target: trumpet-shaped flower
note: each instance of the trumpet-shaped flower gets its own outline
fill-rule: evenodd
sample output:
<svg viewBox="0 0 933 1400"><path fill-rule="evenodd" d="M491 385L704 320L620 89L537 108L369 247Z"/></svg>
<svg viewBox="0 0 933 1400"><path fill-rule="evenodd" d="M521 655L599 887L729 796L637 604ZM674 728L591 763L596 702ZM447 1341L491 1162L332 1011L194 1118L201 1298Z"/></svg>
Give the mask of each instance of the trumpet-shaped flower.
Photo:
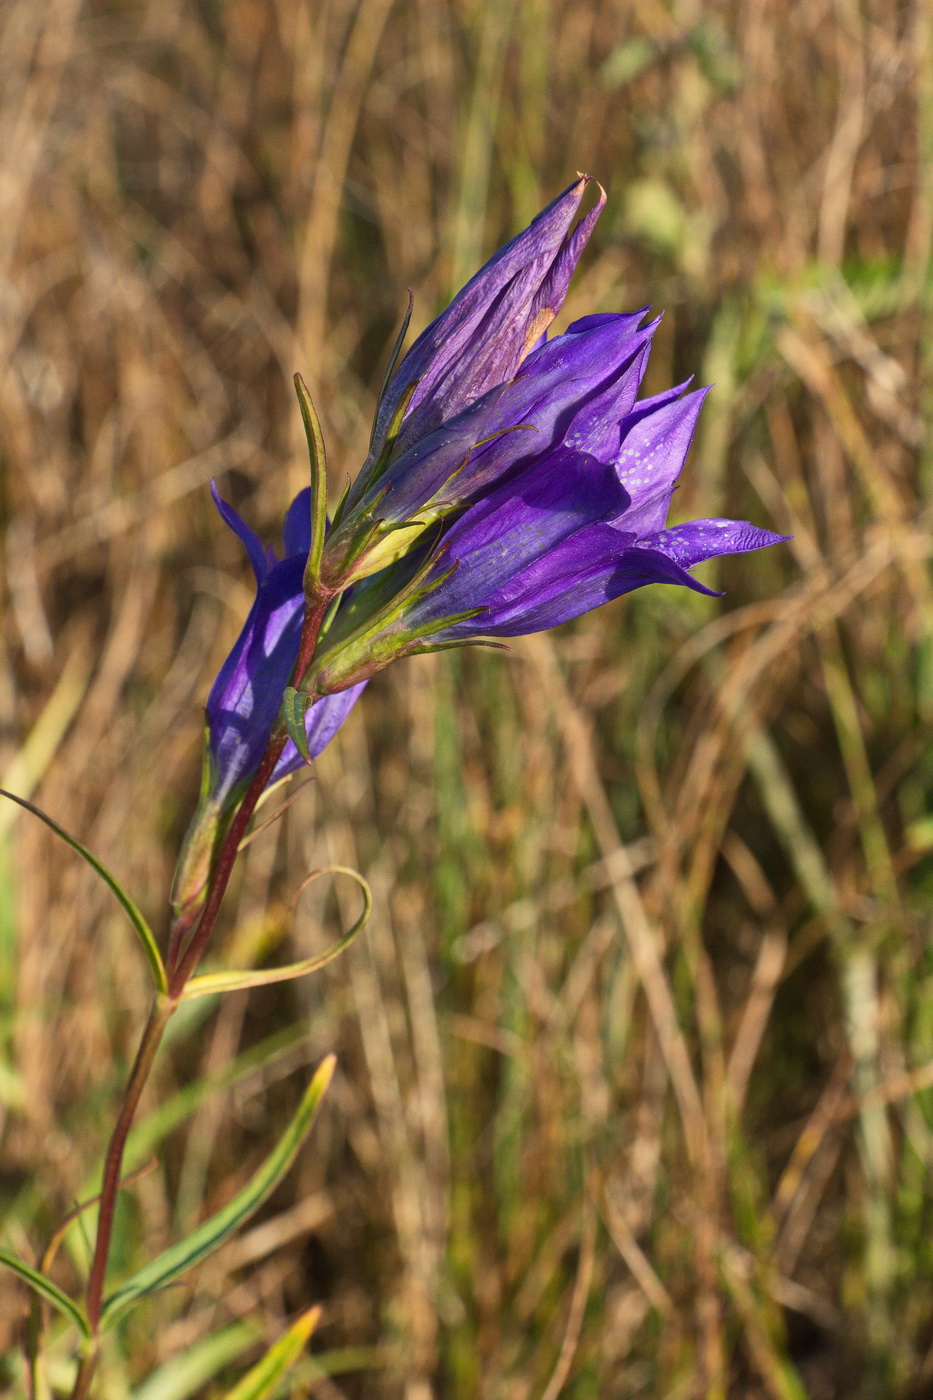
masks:
<svg viewBox="0 0 933 1400"><path fill-rule="evenodd" d="M351 488L324 551L324 576L338 586L375 572L409 549L424 527L493 481L517 458L532 450L526 441L533 428L525 419L531 399L513 382L562 306L574 270L606 199L601 190L597 205L573 226L589 180L582 176L486 264L416 340L385 389L376 416L369 455ZM526 442L502 443L514 434ZM483 451L498 441L499 449Z"/></svg>
<svg viewBox="0 0 933 1400"><path fill-rule="evenodd" d="M221 517L244 544L254 575L258 593L238 638L216 678L207 701L209 789L212 799L222 807L247 784L259 765L296 661L304 613L302 577L310 546L310 491L306 488L298 494L287 511L283 530L284 556L281 560L271 547L264 548L258 536L222 498L212 482L212 492ZM305 719L309 750L314 758L321 753L344 722L364 686L359 685L339 695L325 697L308 709ZM270 779L270 786L304 765L304 760L289 739Z"/></svg>
<svg viewBox="0 0 933 1400"><path fill-rule="evenodd" d="M200 897L220 831L256 772L279 718L315 757L339 729L369 676L401 654L540 630L570 620L633 588L658 581L710 592L689 571L707 557L761 548L782 538L743 522L705 519L667 529L668 506L690 444L705 391L685 393L685 384L646 400L638 397L655 326L644 313L586 315L550 341L547 336L606 197L575 223L588 181L582 176L485 265L413 344L383 388L367 458L324 536L323 447L312 408L301 398L312 447L314 493L301 492L287 511L281 560L214 491L218 509L245 546L256 580L257 596L243 629L215 682L207 703L208 739L202 800L183 858L176 907L191 910ZM294 679L308 587L315 606L334 598L310 673ZM276 781L301 765L303 759L290 739L270 780ZM283 694L292 682L314 701L303 710Z"/></svg>
<svg viewBox="0 0 933 1400"><path fill-rule="evenodd" d="M257 591L251 610L211 689L206 706L206 748L200 802L189 827L176 872L172 900L176 921L189 925L203 902L215 855L233 810L259 767L297 659L305 605L302 578L310 547L310 491L306 487L291 503L284 522L284 557L280 559L221 497L214 482L212 496L223 519L243 543L253 570ZM304 715L309 752L316 758L339 730L365 685L361 683L319 700ZM304 760L289 738L266 786L270 787L304 765Z"/></svg>
<svg viewBox="0 0 933 1400"><path fill-rule="evenodd" d="M449 524L396 605L366 610L365 596L349 605L344 620L314 670L318 694L364 679L395 656L488 638L527 634L567 622L629 591L651 583L677 584L705 593L713 592L690 574L692 567L714 556L745 552L780 542L784 537L744 522L707 518L667 528L668 508L689 447L706 390L683 394L684 385L646 400L634 401L633 389L644 363L641 349L630 359L630 341L623 341L622 364L614 376L602 362L603 383L575 402L562 400L560 442L528 460ZM576 327L567 336L583 339L592 329ZM575 358L575 346L558 353L556 359Z"/></svg>

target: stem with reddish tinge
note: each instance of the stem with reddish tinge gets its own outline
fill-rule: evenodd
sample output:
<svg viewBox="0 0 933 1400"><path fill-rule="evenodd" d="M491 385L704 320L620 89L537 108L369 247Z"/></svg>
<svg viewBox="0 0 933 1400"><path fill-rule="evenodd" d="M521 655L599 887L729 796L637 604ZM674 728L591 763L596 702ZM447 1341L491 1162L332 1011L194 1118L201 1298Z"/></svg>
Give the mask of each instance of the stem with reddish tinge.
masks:
<svg viewBox="0 0 933 1400"><path fill-rule="evenodd" d="M176 999L159 996L153 1004L142 1037L126 1089L122 1106L107 1151L101 1190L96 1245L88 1282L87 1313L93 1332L97 1332L100 1319L105 1272L121 1170L122 1156L133 1118L166 1026L177 1005Z"/></svg>
<svg viewBox="0 0 933 1400"><path fill-rule="evenodd" d="M287 742L285 726L275 725L257 771L228 828L220 850L200 918L184 952L169 962L169 994L157 997L150 1012L135 1059L116 1124L107 1149L100 1198L97 1234L87 1293L87 1313L93 1335L90 1348L80 1364L71 1400L85 1400L96 1366L98 1333L103 1301L103 1292L124 1150L131 1125L166 1026L177 1007L183 988L201 959L218 914L246 828ZM319 598L307 610L291 684L301 683L310 665L330 597Z"/></svg>

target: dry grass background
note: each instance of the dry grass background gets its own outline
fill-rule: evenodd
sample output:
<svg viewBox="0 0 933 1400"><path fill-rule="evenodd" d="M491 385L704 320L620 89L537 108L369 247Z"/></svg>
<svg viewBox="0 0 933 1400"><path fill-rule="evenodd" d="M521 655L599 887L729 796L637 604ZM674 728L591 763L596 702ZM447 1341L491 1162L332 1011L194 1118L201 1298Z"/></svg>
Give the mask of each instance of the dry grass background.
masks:
<svg viewBox="0 0 933 1400"><path fill-rule="evenodd" d="M304 871L330 857L357 863L374 884L376 917L349 954L312 983L233 997L174 1028L132 1150L160 1165L126 1194L115 1269L124 1269L226 1199L265 1152L314 1062L333 1046L341 1062L327 1108L295 1170L249 1231L118 1335L101 1374L101 1396L164 1400L219 1393L297 1309L323 1301L324 1323L290 1393L320 1397L733 1400L933 1396L933 760L933 588L930 577L933 168L933 12L923 0L47 0L5 0L0 13L0 473L3 538L0 779L43 804L117 870L161 929L172 864L197 791L201 703L250 601L244 558L207 503L211 473L269 538L306 469L289 375L300 367L314 390L339 476L362 460L378 380L410 285L422 325L484 256L583 168L606 183L610 199L566 312L664 308L648 390L694 374L716 384L677 504L679 516L726 513L795 533L790 547L721 563L721 602L655 588L503 656L468 654L403 663L377 680L285 819L252 845L230 898L219 956L268 960L321 947L353 906L345 889L287 904ZM92 1184L146 998L144 962L108 896L41 825L0 811L0 1079L3 1242L35 1258L60 1215ZM15 1394L23 1294L4 1277L0 1301L7 1388ZM74 1229L55 1269L62 1286L79 1287L88 1246ZM68 1338L53 1346L52 1382L68 1384Z"/></svg>

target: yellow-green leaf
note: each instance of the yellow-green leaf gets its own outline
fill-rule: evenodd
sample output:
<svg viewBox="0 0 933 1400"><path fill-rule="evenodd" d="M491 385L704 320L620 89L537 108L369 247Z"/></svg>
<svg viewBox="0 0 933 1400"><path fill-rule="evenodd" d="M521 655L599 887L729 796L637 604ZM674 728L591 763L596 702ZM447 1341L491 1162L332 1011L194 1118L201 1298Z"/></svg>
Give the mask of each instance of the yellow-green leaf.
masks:
<svg viewBox="0 0 933 1400"><path fill-rule="evenodd" d="M276 1343L268 1350L266 1354L228 1394L225 1400L268 1400L282 1379L300 1356L316 1326L320 1316L320 1307L314 1306L300 1317Z"/></svg>
<svg viewBox="0 0 933 1400"><path fill-rule="evenodd" d="M301 885L302 890L312 881L327 873L346 874L358 883L363 893L364 903L360 916L347 933L323 953L285 966L265 970L226 971L203 974L189 980L180 996L183 1001L214 994L235 991L297 978L314 972L337 958L349 945L371 916L372 896L368 884L360 874L350 867L330 866L313 872Z"/></svg>

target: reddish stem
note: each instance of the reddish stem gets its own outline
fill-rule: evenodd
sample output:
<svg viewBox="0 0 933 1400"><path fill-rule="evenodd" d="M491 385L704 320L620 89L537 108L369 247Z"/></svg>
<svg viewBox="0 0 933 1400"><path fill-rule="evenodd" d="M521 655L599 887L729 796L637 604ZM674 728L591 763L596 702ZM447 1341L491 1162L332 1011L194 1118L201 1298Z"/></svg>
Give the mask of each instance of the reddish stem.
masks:
<svg viewBox="0 0 933 1400"><path fill-rule="evenodd" d="M287 733L278 726L273 732L260 765L231 823L221 848L203 909L195 931L174 968L169 972L169 997L179 997L187 981L200 961L216 920L237 856L239 847L259 799L266 787L287 741Z"/></svg>
<svg viewBox="0 0 933 1400"><path fill-rule="evenodd" d="M80 1367L71 1400L82 1400L88 1391L96 1362L99 1325L103 1301L103 1292L124 1151L130 1128L166 1026L176 1008L185 984L200 961L214 925L249 821L287 742L287 731L278 724L271 734L258 769L231 822L219 853L206 899L195 930L185 950L169 968L168 996L158 996L149 1014L126 1089L119 1115L107 1149L100 1197L97 1235L87 1290L87 1313L94 1336L92 1346ZM300 684L310 665L331 594L308 603L291 684Z"/></svg>
<svg viewBox="0 0 933 1400"><path fill-rule="evenodd" d="M232 820L222 844L203 909L195 930L183 952L179 948L176 965L169 965L169 996L177 998L202 957L222 902L239 851L239 847L260 797L264 791L287 742L287 730L280 724L273 729L259 768ZM311 663L325 613L330 600L329 596L318 600L306 613L297 659L292 673L291 684L297 684L303 679Z"/></svg>
<svg viewBox="0 0 933 1400"><path fill-rule="evenodd" d="M165 1028L177 1005L176 999L159 996L153 1004L140 1043L125 1093L119 1116L108 1146L101 1189L96 1244L87 1289L87 1311L92 1330L96 1336L100 1319L104 1281L121 1170L122 1156L133 1118Z"/></svg>

